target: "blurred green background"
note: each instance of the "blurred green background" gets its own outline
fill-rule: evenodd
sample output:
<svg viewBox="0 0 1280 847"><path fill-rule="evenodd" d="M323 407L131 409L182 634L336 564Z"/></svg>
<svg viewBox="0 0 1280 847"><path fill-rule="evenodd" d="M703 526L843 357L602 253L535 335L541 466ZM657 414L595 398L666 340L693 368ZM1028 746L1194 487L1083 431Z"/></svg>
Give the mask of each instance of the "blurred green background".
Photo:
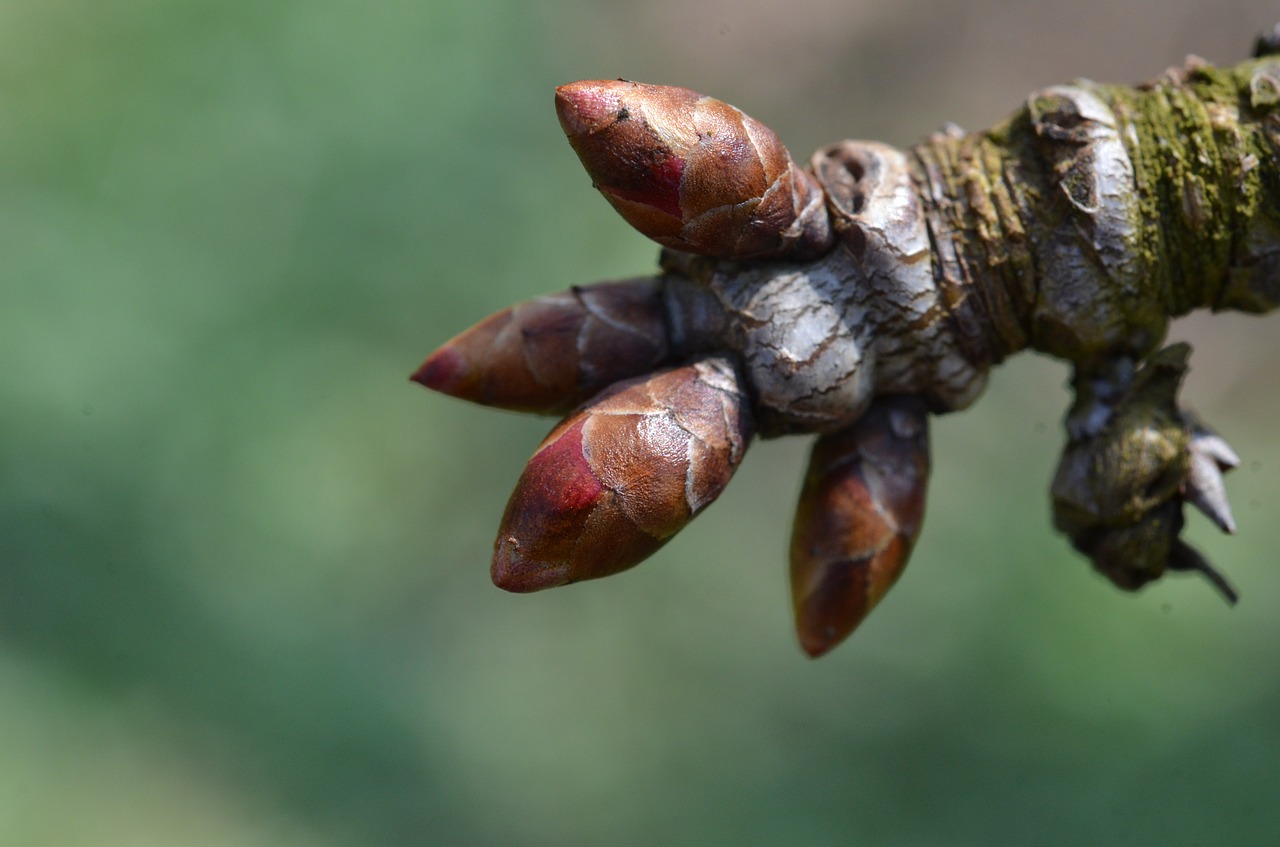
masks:
<svg viewBox="0 0 1280 847"><path fill-rule="evenodd" d="M697 88L739 105L778 130L797 155L845 136L908 144L946 120L977 128L1016 106L1031 88L1080 76L1127 82L1152 76L1192 51L1224 64L1247 56L1254 34L1280 17L1272 2L1160 2L773 2L214 0L5 0L0 3L0 768L0 845L291 845L1256 844L1280 842L1280 439L1278 321L1196 316L1175 330L1198 346L1187 397L1247 459L1229 481L1241 533L1224 539L1195 517L1189 533L1244 591L1234 611L1196 578L1171 579L1133 598L1111 589L1051 530L1046 490L1060 444L1065 368L1028 355L1003 366L976 408L935 423L935 474L925 532L905 579L853 639L819 663L803 659L792 637L784 567L789 519L807 448L801 439L757 444L722 501L649 562L621 577L523 598L488 584L489 546L511 484L550 422L470 407L413 387L406 377L445 338L507 303L591 280L649 272L657 250L610 213L565 145L550 104L555 83L614 75Z"/></svg>

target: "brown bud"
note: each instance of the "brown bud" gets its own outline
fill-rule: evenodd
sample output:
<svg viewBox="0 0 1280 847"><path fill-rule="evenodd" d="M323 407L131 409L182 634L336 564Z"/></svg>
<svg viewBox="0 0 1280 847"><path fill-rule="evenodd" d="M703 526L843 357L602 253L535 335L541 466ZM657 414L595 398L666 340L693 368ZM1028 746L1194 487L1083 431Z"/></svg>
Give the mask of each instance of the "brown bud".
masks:
<svg viewBox="0 0 1280 847"><path fill-rule="evenodd" d="M858 423L844 430L820 437L814 447L795 519L791 548L791 583L797 630L802 648L812 657L822 656L849 635L881 599L901 574L921 526L929 471L927 415L923 400L914 396L879 397Z"/></svg>
<svg viewBox="0 0 1280 847"><path fill-rule="evenodd" d="M719 495L739 463L754 430L739 376L726 360L713 358L614 386L555 428L528 463L508 504L496 542L491 574L495 584L509 591L526 592L608 575L627 569L649 556Z"/></svg>
<svg viewBox="0 0 1280 847"><path fill-rule="evenodd" d="M823 194L816 180L795 164L774 132L732 106L687 89L616 80L575 82L556 89L556 107L563 129L597 188L627 221L645 235L670 248L725 259L790 256L798 259L815 255L832 245L832 237Z"/></svg>
<svg viewBox="0 0 1280 847"><path fill-rule="evenodd" d="M654 370L668 357L669 346L660 281L651 277L587 286L521 303L495 314L450 340L431 355L411 378L429 388L481 404L537 413L564 413L615 382Z"/></svg>

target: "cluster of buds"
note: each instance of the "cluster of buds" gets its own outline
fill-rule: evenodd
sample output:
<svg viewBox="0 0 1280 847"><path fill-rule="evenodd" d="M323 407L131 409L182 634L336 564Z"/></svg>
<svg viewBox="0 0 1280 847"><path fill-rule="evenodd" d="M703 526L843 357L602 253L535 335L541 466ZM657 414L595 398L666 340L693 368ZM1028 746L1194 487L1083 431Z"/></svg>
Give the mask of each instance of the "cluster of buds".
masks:
<svg viewBox="0 0 1280 847"><path fill-rule="evenodd" d="M482 404L544 414L566 415L534 454L514 489L499 530L490 572L497 586L521 593L617 573L648 557L720 494L742 458L757 428L744 375L735 354L716 347L696 283L676 274L583 286L506 308L449 341L429 357L412 378L429 388ZM813 174L798 167L772 131L730 105L682 89L606 80L559 87L555 102L564 131L598 189L629 223L664 246L687 253L729 260L805 259L829 250L834 238L822 187ZM792 579L797 628L804 651L820 656L849 634L886 592L902 570L919 529L928 471L926 411L920 398L905 396L878 399L859 423L818 439L797 514L792 549Z"/></svg>
<svg viewBox="0 0 1280 847"><path fill-rule="evenodd" d="M659 276L579 287L505 309L441 346L412 377L429 388L482 404L563 417L530 460L506 508L492 559L492 579L506 590L526 592L617 573L648 557L721 494L755 434L818 433L794 520L790 587L803 651L819 657L848 636L900 577L921 528L929 469L927 414L962 409L975 399L991 366L1027 346L1072 362L1076 402L1066 421L1070 440L1052 486L1055 523L1113 584L1132 591L1172 570L1199 572L1233 602L1231 584L1180 538L1185 504L1201 510L1225 532L1235 531L1222 476L1240 462L1227 444L1179 407L1177 395L1190 351L1182 344L1155 351L1169 319L1201 306L1263 313L1278 306L1275 219L1275 62L1262 59L1216 72L1199 60L1136 89L1079 82L1038 91L1007 121L988 133L937 133L908 153L875 143L846 141L816 153L808 170L797 165L772 131L730 105L687 90L618 80L577 82L557 88L555 106L564 132L599 192L632 226L665 247ZM1174 138L1131 119L1150 110L1152 127L1171 121L1186 129ZM1258 55L1275 53L1279 29L1258 40ZM1241 190L1218 197L1212 187L1232 184ZM1140 174L1169 172L1149 185Z"/></svg>

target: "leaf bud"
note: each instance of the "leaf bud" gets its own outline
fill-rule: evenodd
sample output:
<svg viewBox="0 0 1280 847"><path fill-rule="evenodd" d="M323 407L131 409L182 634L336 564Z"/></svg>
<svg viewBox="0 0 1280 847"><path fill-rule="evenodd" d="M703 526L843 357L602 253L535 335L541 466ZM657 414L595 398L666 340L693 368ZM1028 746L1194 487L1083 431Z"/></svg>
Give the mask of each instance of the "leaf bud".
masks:
<svg viewBox="0 0 1280 847"><path fill-rule="evenodd" d="M791 547L791 584L797 630L802 649L813 658L823 655L847 637L879 602L902 573L921 527L929 472L927 414L924 402L917 396L898 395L877 398L862 419L846 429L820 437L815 443L795 518Z"/></svg>
<svg viewBox="0 0 1280 847"><path fill-rule="evenodd" d="M495 314L445 343L424 362L411 378L433 390L489 406L542 413L564 413L615 382L645 373L661 365L670 353L661 282L655 278L642 278L584 286L523 302Z"/></svg>
<svg viewBox="0 0 1280 847"><path fill-rule="evenodd" d="M491 574L496 585L513 592L527 592L617 573L647 558L718 496L740 462L754 431L741 379L726 359L711 358L616 385L561 422L549 435L527 465L508 504L495 545Z"/></svg>
<svg viewBox="0 0 1280 847"><path fill-rule="evenodd" d="M814 177L797 166L774 132L732 106L688 89L615 80L574 82L556 89L556 108L567 138L600 192L629 223L645 235L672 249L725 259L768 258L808 258L825 251L833 242L823 191Z"/></svg>

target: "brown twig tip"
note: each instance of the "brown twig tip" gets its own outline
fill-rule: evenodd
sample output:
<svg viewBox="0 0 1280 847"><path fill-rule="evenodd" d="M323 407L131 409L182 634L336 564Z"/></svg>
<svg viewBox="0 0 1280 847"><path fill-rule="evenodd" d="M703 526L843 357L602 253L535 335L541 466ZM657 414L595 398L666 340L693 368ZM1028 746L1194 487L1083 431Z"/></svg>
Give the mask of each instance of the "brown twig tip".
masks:
<svg viewBox="0 0 1280 847"><path fill-rule="evenodd" d="M752 434L752 424L736 373L722 360L711 359L617 385L557 425L527 465L508 504L496 542L491 574L498 587L523 592L609 575L631 567L648 557L719 495L739 463Z"/></svg>
<svg viewBox="0 0 1280 847"><path fill-rule="evenodd" d="M774 132L734 107L688 89L614 80L574 82L556 89L556 108L562 127L597 188L630 224L647 236L670 248L725 259L816 256L833 242L823 194L814 177L798 168Z"/></svg>

